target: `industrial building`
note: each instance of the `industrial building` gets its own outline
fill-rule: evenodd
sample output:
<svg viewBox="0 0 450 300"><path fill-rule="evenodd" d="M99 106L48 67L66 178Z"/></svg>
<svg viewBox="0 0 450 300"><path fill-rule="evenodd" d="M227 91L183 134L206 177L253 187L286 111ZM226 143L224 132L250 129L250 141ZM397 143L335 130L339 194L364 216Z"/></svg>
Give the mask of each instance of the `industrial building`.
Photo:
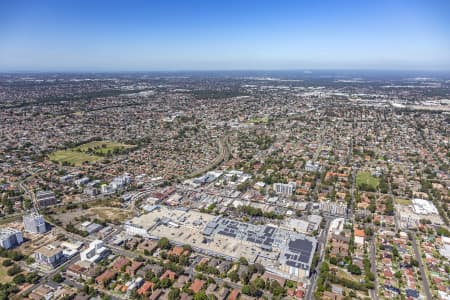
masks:
<svg viewBox="0 0 450 300"><path fill-rule="evenodd" d="M80 229L89 233L90 234L95 233L101 230L103 227L102 225L88 221L84 221L80 226Z"/></svg>

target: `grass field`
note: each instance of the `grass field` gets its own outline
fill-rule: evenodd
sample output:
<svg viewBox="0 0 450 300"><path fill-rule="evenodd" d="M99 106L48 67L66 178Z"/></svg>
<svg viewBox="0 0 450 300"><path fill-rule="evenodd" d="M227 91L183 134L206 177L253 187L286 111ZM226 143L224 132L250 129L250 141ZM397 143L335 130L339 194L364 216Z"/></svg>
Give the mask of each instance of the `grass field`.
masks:
<svg viewBox="0 0 450 300"><path fill-rule="evenodd" d="M128 211L122 209L109 207L96 207L94 208L89 208L88 213L92 213L96 215L101 219L108 220L116 220L114 221L122 222L132 217L132 212Z"/></svg>
<svg viewBox="0 0 450 300"><path fill-rule="evenodd" d="M100 160L100 157L82 152L75 151L71 150L61 150L53 152L49 155L49 159L52 161L59 163L67 163L73 165L78 166L84 163L85 162L91 163Z"/></svg>
<svg viewBox="0 0 450 300"><path fill-rule="evenodd" d="M98 155L107 154L109 151L112 152L116 150L120 150L125 149L132 148L135 146L116 142L106 141L94 141L78 146L72 150L76 150L84 152L90 152L90 151Z"/></svg>
<svg viewBox="0 0 450 300"><path fill-rule="evenodd" d="M259 118L253 118L248 120L248 123L259 124L267 124L269 120L267 117L263 117Z"/></svg>
<svg viewBox="0 0 450 300"><path fill-rule="evenodd" d="M115 142L107 141L93 141L70 149L64 150L59 150L54 152L49 155L49 159L57 163L67 163L71 165L79 166L86 162L87 163L91 163L100 160L102 156L109 154L113 154L118 151L131 148L135 146Z"/></svg>
<svg viewBox="0 0 450 300"><path fill-rule="evenodd" d="M352 275L352 274L345 271L341 269L339 269L336 275L337 277L353 281L358 282L360 282L358 281L363 278L362 277L361 275Z"/></svg>
<svg viewBox="0 0 450 300"><path fill-rule="evenodd" d="M407 206L412 204L412 201L408 199L401 199L397 198L396 197L395 202L398 204L402 205Z"/></svg>
<svg viewBox="0 0 450 300"><path fill-rule="evenodd" d="M372 176L370 172L358 172L356 178L356 183L359 189L360 188L364 186L367 186L374 190L376 190L379 184L379 179L375 177Z"/></svg>

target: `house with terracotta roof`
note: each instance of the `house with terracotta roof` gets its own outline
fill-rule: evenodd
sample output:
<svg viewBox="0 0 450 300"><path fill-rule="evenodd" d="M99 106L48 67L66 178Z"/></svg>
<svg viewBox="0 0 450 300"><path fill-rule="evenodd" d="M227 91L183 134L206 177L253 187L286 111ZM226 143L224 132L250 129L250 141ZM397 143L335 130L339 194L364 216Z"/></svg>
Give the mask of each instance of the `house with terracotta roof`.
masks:
<svg viewBox="0 0 450 300"><path fill-rule="evenodd" d="M66 271L66 274L74 278L80 279L80 278L85 280L96 277L95 276L95 267L91 263L87 263L82 261L80 261L69 266Z"/></svg>
<svg viewBox="0 0 450 300"><path fill-rule="evenodd" d="M174 255L179 256L183 255L185 256L189 255L189 250L182 248L184 247L179 246L175 246L166 254L170 255Z"/></svg>
<svg viewBox="0 0 450 300"><path fill-rule="evenodd" d="M154 284L153 282L149 281L145 281L145 282L137 291L138 294L140 295L144 295L150 291L153 288Z"/></svg>
<svg viewBox="0 0 450 300"><path fill-rule="evenodd" d="M299 289L299 290L296 291L295 295L297 299L302 299L304 295L304 291Z"/></svg>
<svg viewBox="0 0 450 300"><path fill-rule="evenodd" d="M143 263L144 262L141 262L133 261L131 264L126 267L126 273L127 273L132 276L136 275L137 270L142 267Z"/></svg>
<svg viewBox="0 0 450 300"><path fill-rule="evenodd" d="M113 270L108 269L105 271L100 275L95 278L97 279L95 279L98 284L104 284L111 280L115 278L117 274L117 272Z"/></svg>
<svg viewBox="0 0 450 300"><path fill-rule="evenodd" d="M365 234L364 230L360 229L355 229L354 234L354 238L355 244L360 245L364 245Z"/></svg>
<svg viewBox="0 0 450 300"><path fill-rule="evenodd" d="M157 246L158 242L154 240L150 240L146 239L137 246L137 248L138 250L143 252L148 251L149 253L153 253L157 248Z"/></svg>
<svg viewBox="0 0 450 300"><path fill-rule="evenodd" d="M240 293L239 290L233 289L235 290L232 290L227 299L228 300L235 300L239 297Z"/></svg>
<svg viewBox="0 0 450 300"><path fill-rule="evenodd" d="M176 276L176 273L170 270L166 270L160 277L160 280L162 280L166 278L169 278L171 280L175 280Z"/></svg>
<svg viewBox="0 0 450 300"><path fill-rule="evenodd" d="M117 271L121 271L124 267L130 264L130 260L125 257L119 257L114 263L112 267L114 269Z"/></svg>
<svg viewBox="0 0 450 300"><path fill-rule="evenodd" d="M333 234L331 238L332 243L331 244L332 246L330 254L333 257L339 256L343 257L348 255L349 245L350 238L344 235L338 234Z"/></svg>
<svg viewBox="0 0 450 300"><path fill-rule="evenodd" d="M342 296L332 292L326 291L323 294L323 299L334 300L341 300L343 297Z"/></svg>
<svg viewBox="0 0 450 300"><path fill-rule="evenodd" d="M195 279L189 288L192 292L197 293L204 287L205 283L205 280Z"/></svg>

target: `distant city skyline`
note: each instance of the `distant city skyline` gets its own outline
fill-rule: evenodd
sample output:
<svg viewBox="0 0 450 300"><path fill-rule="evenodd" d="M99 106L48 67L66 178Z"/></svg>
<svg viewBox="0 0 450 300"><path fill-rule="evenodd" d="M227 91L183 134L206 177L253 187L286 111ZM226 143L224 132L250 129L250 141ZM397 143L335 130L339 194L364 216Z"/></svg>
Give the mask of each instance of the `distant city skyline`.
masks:
<svg viewBox="0 0 450 300"><path fill-rule="evenodd" d="M341 69L432 70L450 70L450 1L441 0L429 1L404 0L392 1L226 1L48 1L31 2L19 0L0 2L0 72L17 71L171 71L194 70L250 70Z"/></svg>

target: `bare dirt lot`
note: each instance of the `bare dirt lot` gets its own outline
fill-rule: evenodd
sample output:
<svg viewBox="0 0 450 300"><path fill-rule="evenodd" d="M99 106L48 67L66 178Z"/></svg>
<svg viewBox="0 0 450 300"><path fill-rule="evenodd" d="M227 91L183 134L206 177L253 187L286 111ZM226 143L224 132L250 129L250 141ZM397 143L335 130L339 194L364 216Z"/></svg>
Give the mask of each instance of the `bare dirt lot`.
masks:
<svg viewBox="0 0 450 300"><path fill-rule="evenodd" d="M97 206L86 209L81 209L81 208L57 214L54 217L62 222L63 227L64 226L70 223L74 225L80 223L84 220L91 219L89 220L97 219L103 221L115 223L119 223L123 221L132 217L132 213L128 210L121 208L110 207L102 206Z"/></svg>

